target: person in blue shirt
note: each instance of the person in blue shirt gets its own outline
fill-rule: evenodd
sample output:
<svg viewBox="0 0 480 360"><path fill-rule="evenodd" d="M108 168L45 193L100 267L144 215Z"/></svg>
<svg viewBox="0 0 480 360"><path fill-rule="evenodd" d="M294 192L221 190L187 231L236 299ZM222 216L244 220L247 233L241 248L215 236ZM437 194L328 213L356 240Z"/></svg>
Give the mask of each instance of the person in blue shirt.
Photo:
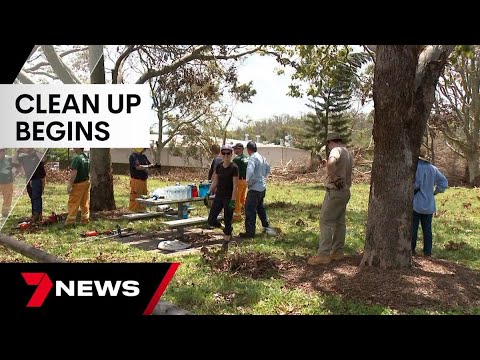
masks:
<svg viewBox="0 0 480 360"><path fill-rule="evenodd" d="M432 216L436 212L435 195L444 192L448 186L448 181L444 175L440 172L438 168L431 164L426 157L427 153L426 149L421 148L416 172L414 188L413 211L413 229L411 247L412 245L412 255L416 254L416 248L418 228L421 222L422 227L424 247L423 248L424 256L430 257L432 253Z"/></svg>
<svg viewBox="0 0 480 360"><path fill-rule="evenodd" d="M255 236L256 218L258 214L263 227L263 232L267 233L272 230L269 226L269 220L264 205L264 200L266 192L267 177L270 173L271 167L267 160L257 152L257 146L255 142L251 141L247 145L247 150L250 157L248 163L246 173L246 180L248 189L245 206L245 232L238 234L242 238L254 238Z"/></svg>

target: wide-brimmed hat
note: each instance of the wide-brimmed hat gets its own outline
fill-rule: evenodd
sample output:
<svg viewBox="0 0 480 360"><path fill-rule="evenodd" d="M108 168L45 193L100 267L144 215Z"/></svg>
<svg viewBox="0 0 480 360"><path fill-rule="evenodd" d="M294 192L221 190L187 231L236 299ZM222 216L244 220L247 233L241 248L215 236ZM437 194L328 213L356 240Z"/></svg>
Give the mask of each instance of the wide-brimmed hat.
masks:
<svg viewBox="0 0 480 360"><path fill-rule="evenodd" d="M340 133L336 132L331 132L327 134L326 140L327 142L333 140L338 140L342 141L343 140L343 136Z"/></svg>
<svg viewBox="0 0 480 360"><path fill-rule="evenodd" d="M423 160L427 162L430 162L430 158L428 156L428 152L426 148L422 147L421 146L419 153L419 159Z"/></svg>

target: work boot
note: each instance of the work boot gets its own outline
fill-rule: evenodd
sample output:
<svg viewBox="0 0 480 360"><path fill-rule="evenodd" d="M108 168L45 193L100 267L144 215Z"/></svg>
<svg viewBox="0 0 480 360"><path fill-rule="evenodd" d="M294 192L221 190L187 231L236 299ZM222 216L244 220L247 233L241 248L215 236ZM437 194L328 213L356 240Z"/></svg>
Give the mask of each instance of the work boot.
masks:
<svg viewBox="0 0 480 360"><path fill-rule="evenodd" d="M248 233L244 232L246 233L239 233L239 237L244 238L253 238L256 236L253 234Z"/></svg>
<svg viewBox="0 0 480 360"><path fill-rule="evenodd" d="M38 222L42 221L42 213L36 213L38 214L34 214L31 219L32 219L32 222Z"/></svg>
<svg viewBox="0 0 480 360"><path fill-rule="evenodd" d="M328 264L331 262L332 258L331 256L311 256L307 261L308 265L316 266L317 265Z"/></svg>
<svg viewBox="0 0 480 360"><path fill-rule="evenodd" d="M331 259L334 260L340 260L344 258L345 256L343 252L339 251L331 255Z"/></svg>
<svg viewBox="0 0 480 360"><path fill-rule="evenodd" d="M224 240L222 246L223 251L228 251L228 246L232 238L232 235L224 235Z"/></svg>

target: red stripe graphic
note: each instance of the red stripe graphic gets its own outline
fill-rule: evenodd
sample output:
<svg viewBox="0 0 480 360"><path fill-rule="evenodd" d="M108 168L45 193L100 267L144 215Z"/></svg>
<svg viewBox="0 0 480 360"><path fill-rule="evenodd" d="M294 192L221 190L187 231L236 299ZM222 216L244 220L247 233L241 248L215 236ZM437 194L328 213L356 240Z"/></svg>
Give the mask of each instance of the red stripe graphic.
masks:
<svg viewBox="0 0 480 360"><path fill-rule="evenodd" d="M162 280L146 308L143 314L144 315L151 315L160 298L165 290L168 284L171 280L176 271L180 264L181 263L172 263L169 268L165 276Z"/></svg>
<svg viewBox="0 0 480 360"><path fill-rule="evenodd" d="M28 285L38 285L37 289L36 289L28 303L26 307L41 307L48 294L53 286L53 284L49 277L46 273L21 273L23 277Z"/></svg>

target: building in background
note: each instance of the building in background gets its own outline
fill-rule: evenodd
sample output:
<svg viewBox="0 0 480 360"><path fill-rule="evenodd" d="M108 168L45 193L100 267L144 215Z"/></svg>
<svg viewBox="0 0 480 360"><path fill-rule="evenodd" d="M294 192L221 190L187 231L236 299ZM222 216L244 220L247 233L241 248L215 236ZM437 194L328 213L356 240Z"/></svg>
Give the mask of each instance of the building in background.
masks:
<svg viewBox="0 0 480 360"><path fill-rule="evenodd" d="M268 160L272 167L282 167L288 165L309 165L311 161L311 155L310 151L301 149L293 148L291 140L283 142L283 145L277 145L269 143L256 142L260 153ZM163 167L169 168L173 167L190 168L209 168L211 161L210 154L206 154L206 156L203 160L171 155L168 146L162 149L161 156L161 163ZM117 164L128 164L128 159L132 149L115 148L111 150L111 159L115 169ZM226 143L233 145L240 142L245 146L249 140L247 133L243 140L235 139L226 139ZM151 149L147 149L146 156L150 159L154 158ZM152 143L157 140L157 135L152 135ZM180 143L182 138L179 135L175 140ZM218 144L223 145L220 139ZM255 139L259 139L258 135Z"/></svg>

